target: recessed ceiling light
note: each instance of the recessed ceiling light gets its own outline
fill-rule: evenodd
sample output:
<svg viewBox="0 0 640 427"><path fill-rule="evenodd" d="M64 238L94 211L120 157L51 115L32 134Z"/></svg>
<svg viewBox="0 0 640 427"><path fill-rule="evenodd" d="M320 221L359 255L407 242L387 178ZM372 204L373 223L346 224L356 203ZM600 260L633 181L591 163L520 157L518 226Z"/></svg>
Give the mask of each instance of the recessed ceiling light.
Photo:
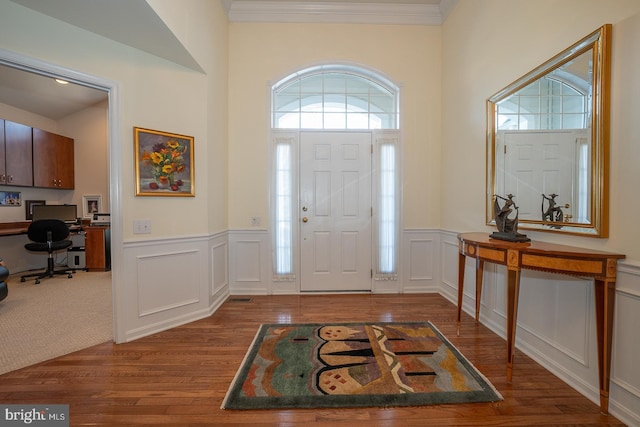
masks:
<svg viewBox="0 0 640 427"><path fill-rule="evenodd" d="M68 81L61 79L56 78L55 81L60 84L65 85L69 83Z"/></svg>

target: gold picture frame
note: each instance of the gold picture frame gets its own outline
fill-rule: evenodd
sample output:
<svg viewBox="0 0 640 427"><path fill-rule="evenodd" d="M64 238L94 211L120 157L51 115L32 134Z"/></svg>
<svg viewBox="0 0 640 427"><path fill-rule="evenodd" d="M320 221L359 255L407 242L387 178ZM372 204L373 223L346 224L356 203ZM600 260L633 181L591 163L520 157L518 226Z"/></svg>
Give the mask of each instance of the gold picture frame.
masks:
<svg viewBox="0 0 640 427"><path fill-rule="evenodd" d="M143 128L134 127L136 196L144 196L191 197L195 196L194 179L195 175L194 152L194 137Z"/></svg>

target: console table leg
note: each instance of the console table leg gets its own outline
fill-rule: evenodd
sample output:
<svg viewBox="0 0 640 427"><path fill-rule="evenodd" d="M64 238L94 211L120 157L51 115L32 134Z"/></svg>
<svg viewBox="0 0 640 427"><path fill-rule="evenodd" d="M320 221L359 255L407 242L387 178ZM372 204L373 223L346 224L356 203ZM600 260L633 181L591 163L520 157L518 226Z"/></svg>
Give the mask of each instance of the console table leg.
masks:
<svg viewBox="0 0 640 427"><path fill-rule="evenodd" d="M594 281L597 334L598 348L598 364L600 395L600 406L602 414L608 414L610 377L612 342L615 299L615 282L596 279Z"/></svg>
<svg viewBox="0 0 640 427"><path fill-rule="evenodd" d="M507 286L507 333L506 337L507 345L507 382L511 383L513 367L515 347L515 337L517 321L517 311L519 290L520 270L508 269Z"/></svg>
<svg viewBox="0 0 640 427"><path fill-rule="evenodd" d="M478 257L476 260L476 299L475 316L476 324L479 320L479 318L481 303L481 298L483 283L483 279L484 261Z"/></svg>
<svg viewBox="0 0 640 427"><path fill-rule="evenodd" d="M462 307L463 299L464 277L466 257L463 253L459 253L458 270L458 293L457 330L457 335L460 336L460 328Z"/></svg>

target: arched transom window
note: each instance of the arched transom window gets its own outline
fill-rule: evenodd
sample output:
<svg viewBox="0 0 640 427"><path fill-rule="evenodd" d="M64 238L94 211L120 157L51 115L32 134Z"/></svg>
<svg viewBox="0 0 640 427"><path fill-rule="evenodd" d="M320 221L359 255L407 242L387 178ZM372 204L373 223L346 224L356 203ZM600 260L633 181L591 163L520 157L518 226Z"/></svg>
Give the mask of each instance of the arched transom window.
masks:
<svg viewBox="0 0 640 427"><path fill-rule="evenodd" d="M279 129L398 129L398 104L397 89L391 84L380 80L380 76L373 77L361 69L348 66L333 66L313 67L285 78L273 86L272 127Z"/></svg>
<svg viewBox="0 0 640 427"><path fill-rule="evenodd" d="M498 130L536 130L567 129L582 129L588 127L590 115L590 97L576 85L554 78L545 76L515 93L506 99L498 103Z"/></svg>

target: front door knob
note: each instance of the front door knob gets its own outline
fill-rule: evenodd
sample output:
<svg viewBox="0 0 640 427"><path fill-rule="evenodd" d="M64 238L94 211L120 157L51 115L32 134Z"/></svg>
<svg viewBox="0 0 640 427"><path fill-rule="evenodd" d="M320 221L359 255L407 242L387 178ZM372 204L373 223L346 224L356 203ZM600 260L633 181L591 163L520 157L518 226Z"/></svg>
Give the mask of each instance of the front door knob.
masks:
<svg viewBox="0 0 640 427"><path fill-rule="evenodd" d="M308 218L307 217L303 217L302 220L304 223L308 222Z"/></svg>

